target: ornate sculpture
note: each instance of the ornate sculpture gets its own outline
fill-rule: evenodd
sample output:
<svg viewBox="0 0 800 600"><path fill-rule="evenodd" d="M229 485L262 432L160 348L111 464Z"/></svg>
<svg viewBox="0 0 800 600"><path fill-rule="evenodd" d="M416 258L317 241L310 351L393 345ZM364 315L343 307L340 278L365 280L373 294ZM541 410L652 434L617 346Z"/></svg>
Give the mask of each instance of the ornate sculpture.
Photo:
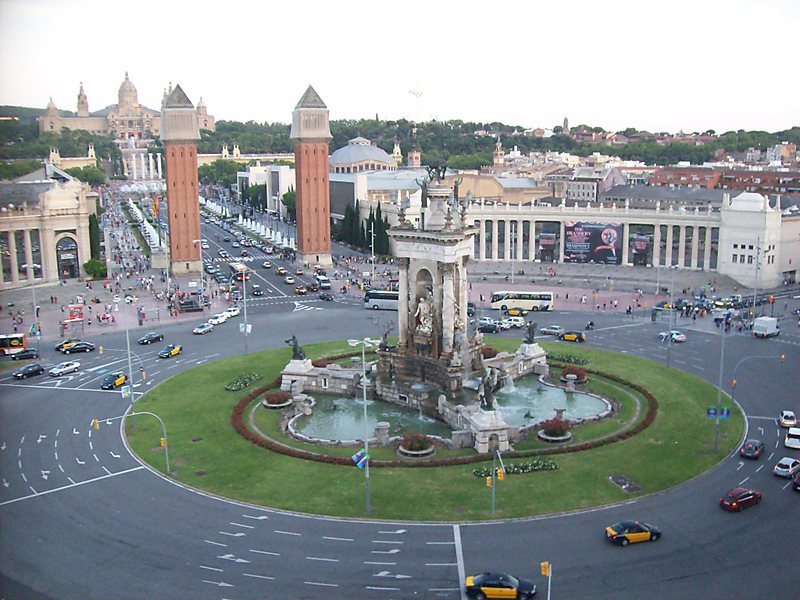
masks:
<svg viewBox="0 0 800 600"><path fill-rule="evenodd" d="M419 299L415 313L416 323L415 333L422 335L431 335L433 330L433 305L432 292L428 291L428 294Z"/></svg>
<svg viewBox="0 0 800 600"><path fill-rule="evenodd" d="M524 339L524 343L531 344L535 343L535 335L537 327L537 323L533 322L528 322L526 326L526 335Z"/></svg>
<svg viewBox="0 0 800 600"><path fill-rule="evenodd" d="M481 409L489 411L494 410L494 391L497 383L496 372L492 367L488 367L484 376L481 380L478 389L478 395Z"/></svg>
<svg viewBox="0 0 800 600"><path fill-rule="evenodd" d="M383 332L379 346L379 350L388 350L392 348L388 341L388 336L394 328L394 325L390 322L386 321L383 326Z"/></svg>
<svg viewBox="0 0 800 600"><path fill-rule="evenodd" d="M306 356L303 349L300 345L295 335L292 335L292 337L284 342L292 347L292 360L305 360Z"/></svg>

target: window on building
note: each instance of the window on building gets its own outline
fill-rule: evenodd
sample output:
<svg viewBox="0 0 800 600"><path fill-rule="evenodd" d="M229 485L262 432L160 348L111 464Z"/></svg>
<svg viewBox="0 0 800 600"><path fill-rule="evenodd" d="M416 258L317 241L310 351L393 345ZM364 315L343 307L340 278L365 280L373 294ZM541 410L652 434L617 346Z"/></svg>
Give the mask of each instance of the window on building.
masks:
<svg viewBox="0 0 800 600"><path fill-rule="evenodd" d="M752 255L748 255L747 258L747 263L749 264L753 264L753 257Z"/></svg>
<svg viewBox="0 0 800 600"><path fill-rule="evenodd" d="M738 249L738 244L733 244L733 249Z"/></svg>
<svg viewBox="0 0 800 600"><path fill-rule="evenodd" d="M748 248L748 250L753 250L753 245L749 245Z"/></svg>
<svg viewBox="0 0 800 600"><path fill-rule="evenodd" d="M737 254L733 254L732 257L732 263L737 263Z"/></svg>

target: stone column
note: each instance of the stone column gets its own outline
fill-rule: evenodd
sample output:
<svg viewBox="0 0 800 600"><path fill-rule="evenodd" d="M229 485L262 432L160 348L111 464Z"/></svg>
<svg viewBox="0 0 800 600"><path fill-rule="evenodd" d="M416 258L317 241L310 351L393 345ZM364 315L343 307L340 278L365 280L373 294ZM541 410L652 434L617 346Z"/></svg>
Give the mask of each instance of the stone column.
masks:
<svg viewBox="0 0 800 600"><path fill-rule="evenodd" d="M506 217L504 220L504 249L503 260L511 260L511 229L510 220Z"/></svg>
<svg viewBox="0 0 800 600"><path fill-rule="evenodd" d="M679 238L678 259L678 263L680 268L684 268L685 262L685 255L686 233L686 226L680 226L679 231Z"/></svg>
<svg viewBox="0 0 800 600"><path fill-rule="evenodd" d="M516 221L516 229L517 227L516 236L517 241L516 248L516 260L521 262L523 259L524 233L524 221L520 220Z"/></svg>
<svg viewBox="0 0 800 600"><path fill-rule="evenodd" d="M156 164L157 172L159 180L160 179L162 179L162 157L161 153L157 153L156 156L157 157Z"/></svg>
<svg viewBox="0 0 800 600"><path fill-rule="evenodd" d="M535 261L535 248L536 250L535 241L535 220L531 220L529 223L529 238L528 242L529 252L529 259L531 262Z"/></svg>
<svg viewBox="0 0 800 600"><path fill-rule="evenodd" d="M455 316L454 306L455 300L454 275L454 264L443 264L441 268L443 277L442 304L442 355L449 355L453 349L454 326Z"/></svg>
<svg viewBox="0 0 800 600"><path fill-rule="evenodd" d="M660 253L661 235L660 224L656 223L655 222L654 227L653 257L652 262L653 266L659 266L660 262Z"/></svg>
<svg viewBox="0 0 800 600"><path fill-rule="evenodd" d="M706 225L705 242L703 262L703 268L707 271L711 269L710 262L711 255L712 235L712 229L711 225Z"/></svg>
<svg viewBox="0 0 800 600"><path fill-rule="evenodd" d="M133 180L134 180L138 179L137 174L136 156L135 154L131 154L130 156L131 166L132 175L131 176Z"/></svg>
<svg viewBox="0 0 800 600"><path fill-rule="evenodd" d="M401 346L407 346L408 342L408 329L409 313L408 290L408 274L409 258L398 258L399 274L399 342Z"/></svg>
<svg viewBox="0 0 800 600"><path fill-rule="evenodd" d="M665 263L666 266L672 266L673 237L673 228L672 224L668 224L667 227L666 248Z"/></svg>
<svg viewBox="0 0 800 600"><path fill-rule="evenodd" d="M10 255L11 275L11 281L16 284L19 280L17 256L16 247L15 232L12 230L7 232L8 238L8 247Z"/></svg>
<svg viewBox="0 0 800 600"><path fill-rule="evenodd" d="M148 152L147 154L148 160L148 167L149 179L155 179L154 163L152 154Z"/></svg>
<svg viewBox="0 0 800 600"><path fill-rule="evenodd" d="M485 221L481 220L482 221L478 221L479 232L478 236L479 240L479 259L483 262L486 258L486 248Z"/></svg>
<svg viewBox="0 0 800 600"><path fill-rule="evenodd" d="M625 266L629 265L629 249L630 227L630 223L625 222L623 225L622 255L621 265Z"/></svg>
<svg viewBox="0 0 800 600"><path fill-rule="evenodd" d="M145 153L142 153L138 156L140 156L140 162L142 177L142 179L147 179L147 174L145 158Z"/></svg>
<svg viewBox="0 0 800 600"><path fill-rule="evenodd" d="M495 218L493 218L492 223L492 260L498 260L498 220Z"/></svg>
<svg viewBox="0 0 800 600"><path fill-rule="evenodd" d="M559 251L558 258L557 262L563 263L564 259L565 239L565 226L563 220L559 222L560 231L559 242Z"/></svg>
<svg viewBox="0 0 800 600"><path fill-rule="evenodd" d="M28 274L30 274L29 282L35 281L36 275L36 271L33 266L32 245L29 228L24 231L24 248L26 264L31 266L26 271L26 278L28 278Z"/></svg>
<svg viewBox="0 0 800 600"><path fill-rule="evenodd" d="M691 268L695 270L698 268L698 255L699 233L699 229L696 225L693 226L693 230L691 246Z"/></svg>

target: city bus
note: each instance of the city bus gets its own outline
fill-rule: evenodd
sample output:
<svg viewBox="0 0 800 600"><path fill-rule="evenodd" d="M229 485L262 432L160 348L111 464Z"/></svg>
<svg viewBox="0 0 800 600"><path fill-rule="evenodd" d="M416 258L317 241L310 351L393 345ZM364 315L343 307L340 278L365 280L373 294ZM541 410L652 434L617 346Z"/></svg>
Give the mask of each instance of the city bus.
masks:
<svg viewBox="0 0 800 600"><path fill-rule="evenodd" d="M15 354L24 350L27 348L26 338L24 333L15 333L13 334L4 334L0 335L0 355L10 356L10 355Z"/></svg>
<svg viewBox="0 0 800 600"><path fill-rule="evenodd" d="M548 311L554 309L554 293L547 291L498 291L492 293L490 305L492 309L504 310L512 308L519 308L531 311Z"/></svg>
<svg viewBox="0 0 800 600"><path fill-rule="evenodd" d="M249 268L245 264L238 262L230 262L229 265L231 273L237 281L250 280L250 275Z"/></svg>
<svg viewBox="0 0 800 600"><path fill-rule="evenodd" d="M399 300L399 291L370 290L365 293L364 300L364 306L366 309L381 310L398 310Z"/></svg>

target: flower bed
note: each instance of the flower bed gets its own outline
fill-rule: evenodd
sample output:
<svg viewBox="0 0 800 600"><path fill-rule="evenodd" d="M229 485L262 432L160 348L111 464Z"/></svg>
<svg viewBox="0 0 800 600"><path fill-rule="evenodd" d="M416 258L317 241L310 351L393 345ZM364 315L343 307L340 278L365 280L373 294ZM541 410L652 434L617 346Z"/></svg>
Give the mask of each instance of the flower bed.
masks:
<svg viewBox="0 0 800 600"><path fill-rule="evenodd" d="M228 383L224 388L228 391L240 391L248 387L251 383L262 380L262 375L255 373L248 373L240 376Z"/></svg>
<svg viewBox="0 0 800 600"><path fill-rule="evenodd" d="M288 392L277 390L270 390L266 392L265 391L262 402L262 406L272 409L278 409L283 408L292 404L292 395Z"/></svg>
<svg viewBox="0 0 800 600"><path fill-rule="evenodd" d="M563 367L560 377L561 382L568 382L567 375L575 375L574 383L581 384L586 383L587 379L586 370L583 368L572 364L568 364Z"/></svg>
<svg viewBox="0 0 800 600"><path fill-rule="evenodd" d="M514 464L510 463L506 464L504 469L506 474L523 474L541 471L559 470L558 464L548 459L536 459L536 460L524 463ZM477 477L483 478L492 475L492 471L491 467L481 467L473 470L473 474Z"/></svg>
<svg viewBox="0 0 800 600"><path fill-rule="evenodd" d="M436 449L432 439L426 435L420 433L408 431L404 433L399 445L398 451L400 455L417 458L429 456L435 453Z"/></svg>

